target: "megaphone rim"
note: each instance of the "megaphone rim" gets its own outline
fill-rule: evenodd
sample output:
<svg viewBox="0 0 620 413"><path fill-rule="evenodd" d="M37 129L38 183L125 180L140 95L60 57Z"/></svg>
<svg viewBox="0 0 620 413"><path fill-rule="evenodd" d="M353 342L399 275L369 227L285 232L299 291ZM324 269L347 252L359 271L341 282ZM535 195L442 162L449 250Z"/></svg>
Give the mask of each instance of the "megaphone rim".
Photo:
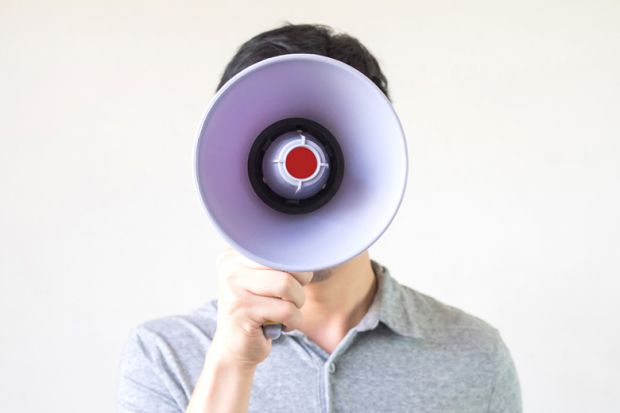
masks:
<svg viewBox="0 0 620 413"><path fill-rule="evenodd" d="M267 58L247 67L229 79L213 96L203 113L196 132L196 142L194 154L194 181L204 208L210 221L222 238L247 257L260 264L279 270L292 272L303 271L315 271L334 267L347 261L357 256L372 246L387 230L392 223L403 201L408 181L409 167L406 135L400 119L391 102L381 89L365 75L353 67L341 61L323 55L303 53L291 53ZM238 80L265 67L285 61L296 61L316 61L336 66L361 79L378 92L389 108L398 126L404 150L404 178L399 198L389 215L390 217L382 229L372 236L368 242L346 257L321 263L317 268L306 268L294 265L283 265L262 257L258 256L241 245L226 233L216 219L210 208L200 180L199 150L202 143L202 132L210 114L221 99Z"/></svg>

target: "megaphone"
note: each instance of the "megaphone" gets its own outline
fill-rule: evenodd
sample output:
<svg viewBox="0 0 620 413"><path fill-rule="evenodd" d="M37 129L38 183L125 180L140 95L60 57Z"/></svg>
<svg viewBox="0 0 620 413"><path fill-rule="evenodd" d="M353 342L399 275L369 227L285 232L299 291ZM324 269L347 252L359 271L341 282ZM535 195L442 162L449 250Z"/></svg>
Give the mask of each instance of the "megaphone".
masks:
<svg viewBox="0 0 620 413"><path fill-rule="evenodd" d="M351 259L372 245L391 223L402 201L407 179L407 150L403 128L390 102L381 90L361 72L340 61L315 54L288 54L266 59L244 69L222 86L209 105L199 126L195 161L197 181L202 200L213 223L227 242L250 259L269 267L285 271L313 271L332 267Z"/></svg>

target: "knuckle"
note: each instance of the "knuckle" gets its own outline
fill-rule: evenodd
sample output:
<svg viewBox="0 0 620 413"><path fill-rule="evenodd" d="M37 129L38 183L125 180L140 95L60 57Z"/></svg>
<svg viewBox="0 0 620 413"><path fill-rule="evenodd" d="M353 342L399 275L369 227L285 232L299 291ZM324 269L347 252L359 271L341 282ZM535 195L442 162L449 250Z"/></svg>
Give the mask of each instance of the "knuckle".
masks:
<svg viewBox="0 0 620 413"><path fill-rule="evenodd" d="M233 293L233 299L235 304L237 308L248 308L251 306L250 299L250 295L241 291Z"/></svg>
<svg viewBox="0 0 620 413"><path fill-rule="evenodd" d="M245 333L250 334L255 328L255 324L252 320L249 314L245 311L239 311L232 319L233 324L241 329Z"/></svg>
<svg viewBox="0 0 620 413"><path fill-rule="evenodd" d="M286 274L282 274L276 286L276 291L279 297L286 298L290 296L290 292L293 286L292 280L290 276Z"/></svg>
<svg viewBox="0 0 620 413"><path fill-rule="evenodd" d="M305 294L302 293L298 299L297 302L299 308L301 308L305 303L306 299Z"/></svg>
<svg viewBox="0 0 620 413"><path fill-rule="evenodd" d="M246 308L250 307L250 299L249 294L246 294L242 291L237 291L229 290L224 298L225 303L225 307L229 313L233 313Z"/></svg>
<svg viewBox="0 0 620 413"><path fill-rule="evenodd" d="M229 289L234 290L238 289L243 284L243 280L244 274L241 268L229 268L228 270L223 272L222 275L223 279L222 280Z"/></svg>
<svg viewBox="0 0 620 413"><path fill-rule="evenodd" d="M289 321L295 319L299 310L291 303L285 302L285 304L283 307L282 311L282 315L284 319Z"/></svg>
<svg viewBox="0 0 620 413"><path fill-rule="evenodd" d="M301 314L297 311L291 310L290 314L283 320L283 324L284 324L290 327L294 328L298 326L301 319Z"/></svg>

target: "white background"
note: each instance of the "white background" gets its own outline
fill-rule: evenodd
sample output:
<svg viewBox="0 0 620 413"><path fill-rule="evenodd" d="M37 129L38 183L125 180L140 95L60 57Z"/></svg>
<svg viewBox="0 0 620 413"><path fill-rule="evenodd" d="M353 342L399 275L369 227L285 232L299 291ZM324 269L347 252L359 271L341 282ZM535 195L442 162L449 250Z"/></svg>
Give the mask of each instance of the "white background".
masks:
<svg viewBox="0 0 620 413"><path fill-rule="evenodd" d="M119 354L131 328L144 320L191 310L215 295L214 258L224 245L208 221L195 188L193 172L194 132L225 65L243 40L285 22L322 22L357 36L378 57L390 82L393 101L408 134L411 168L406 198L393 225L371 250L371 256L385 264L400 281L483 318L499 328L512 351L521 379L526 412L620 412L620 263L620 1L371 1L249 1L244 3L217 1L72 1L38 2L1 0L0 13L0 410L7 412L109 412L114 410Z"/></svg>

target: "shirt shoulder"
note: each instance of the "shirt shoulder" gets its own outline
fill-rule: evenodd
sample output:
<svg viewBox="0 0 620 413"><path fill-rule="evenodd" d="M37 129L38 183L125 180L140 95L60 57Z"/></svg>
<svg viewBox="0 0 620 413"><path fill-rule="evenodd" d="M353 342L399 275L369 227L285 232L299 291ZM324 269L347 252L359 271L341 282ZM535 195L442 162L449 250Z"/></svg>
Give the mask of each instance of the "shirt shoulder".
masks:
<svg viewBox="0 0 620 413"><path fill-rule="evenodd" d="M179 344L196 339L211 339L215 333L217 313L217 300L211 300L204 305L186 314L172 315L150 320L142 323L135 327L135 333L145 339L148 344L157 344L157 340L153 341L152 339L158 339Z"/></svg>
<svg viewBox="0 0 620 413"><path fill-rule="evenodd" d="M405 286L401 286L402 299L412 323L416 324L424 340L434 346L442 349L443 354L452 354L449 358L455 362L464 359L468 360L468 371L474 372L474 382L488 383L488 412L522 412L522 407L520 386L516 368L510 352L498 330L487 322L458 308L446 304L436 299Z"/></svg>
<svg viewBox="0 0 620 413"><path fill-rule="evenodd" d="M201 370L205 355L215 332L217 309L217 304L215 300L187 314L164 317L145 322L135 327L130 334L125 346L121 360L119 383L117 400L119 412L157 411L162 412L182 412L189 401L194 384Z"/></svg>
<svg viewBox="0 0 620 413"><path fill-rule="evenodd" d="M411 317L426 337L439 339L446 336L450 336L456 334L471 334L480 336L482 338L494 338L497 334L497 329L486 321L459 308L447 304L435 298L417 291L409 287L403 285L401 288L404 303Z"/></svg>
<svg viewBox="0 0 620 413"><path fill-rule="evenodd" d="M423 338L428 341L448 341L464 337L472 340L493 341L497 335L497 330L488 323L458 308L446 304L430 296L415 290L401 283L392 276L388 268L373 260L372 265L378 281L378 288L374 303L373 310L384 323L394 331L404 336L419 338Z"/></svg>

